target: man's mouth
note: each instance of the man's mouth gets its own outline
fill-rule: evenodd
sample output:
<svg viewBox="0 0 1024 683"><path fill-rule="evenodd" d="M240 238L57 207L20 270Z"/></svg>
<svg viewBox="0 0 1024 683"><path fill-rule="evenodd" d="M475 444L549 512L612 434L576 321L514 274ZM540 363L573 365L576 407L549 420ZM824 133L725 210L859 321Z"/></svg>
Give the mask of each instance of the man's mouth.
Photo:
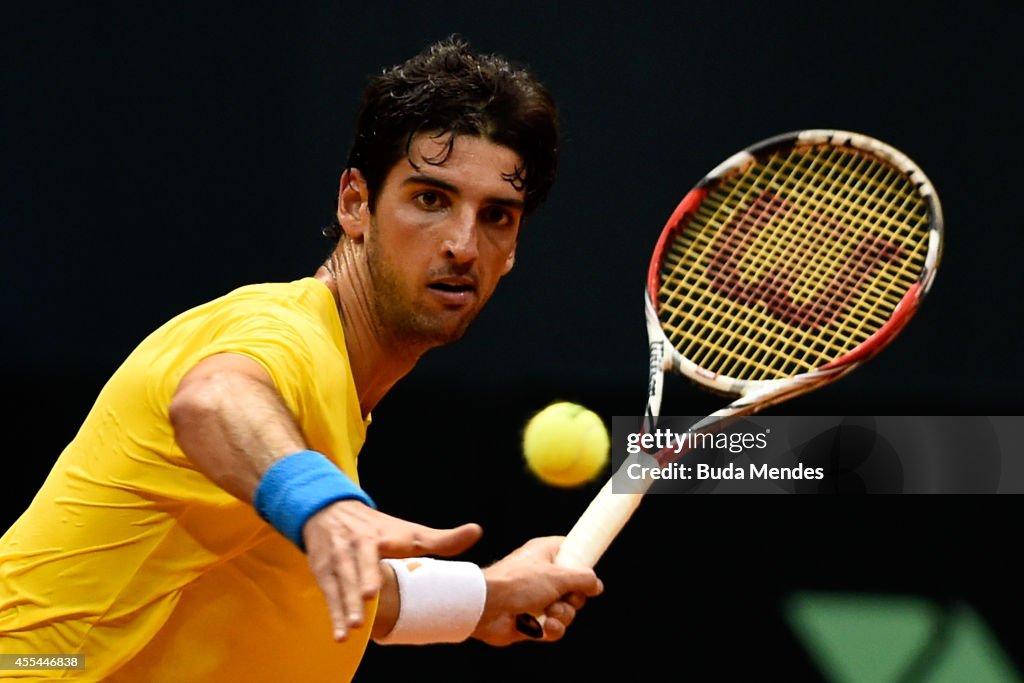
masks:
<svg viewBox="0 0 1024 683"><path fill-rule="evenodd" d="M428 288L435 292L446 304L455 306L467 303L476 294L476 286L474 281L468 277L450 277L433 281L428 284Z"/></svg>
<svg viewBox="0 0 1024 683"><path fill-rule="evenodd" d="M474 291L474 287L470 284L460 284L438 283L433 283L428 286L436 290L446 292L470 292Z"/></svg>
<svg viewBox="0 0 1024 683"><path fill-rule="evenodd" d="M429 282L428 286L439 291L452 292L458 292L475 291L476 287L475 279L467 275L449 275L449 276L437 278Z"/></svg>

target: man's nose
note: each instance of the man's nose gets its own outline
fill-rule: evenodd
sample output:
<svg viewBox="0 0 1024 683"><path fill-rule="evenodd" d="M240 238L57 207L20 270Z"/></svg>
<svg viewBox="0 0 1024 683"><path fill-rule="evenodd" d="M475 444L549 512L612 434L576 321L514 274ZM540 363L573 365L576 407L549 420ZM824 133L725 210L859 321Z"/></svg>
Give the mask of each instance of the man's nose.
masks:
<svg viewBox="0 0 1024 683"><path fill-rule="evenodd" d="M476 214L467 210L454 216L446 232L443 247L446 257L460 263L467 263L475 261L479 257L477 219Z"/></svg>

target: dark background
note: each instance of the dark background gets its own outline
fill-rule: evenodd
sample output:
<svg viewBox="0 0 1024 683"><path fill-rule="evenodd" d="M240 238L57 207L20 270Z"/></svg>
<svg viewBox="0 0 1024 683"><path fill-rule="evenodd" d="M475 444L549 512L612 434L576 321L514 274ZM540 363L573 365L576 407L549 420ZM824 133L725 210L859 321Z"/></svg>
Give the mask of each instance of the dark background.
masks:
<svg viewBox="0 0 1024 683"><path fill-rule="evenodd" d="M516 268L462 342L433 353L379 405L361 463L363 482L384 510L438 526L479 520L487 533L469 559L491 562L532 536L565 533L598 487L556 491L525 474L518 451L519 431L530 414L555 399L579 400L607 418L643 410L647 360L640 294L649 254L666 218L689 187L726 156L764 137L797 128L842 128L870 134L899 147L923 167L943 199L947 244L936 283L921 313L886 352L844 381L786 405L787 414L1020 415L1022 242L1017 196L1021 180L1019 15L980 2L948 9L914 3L810 5L746 0L733 3L323 3L311 8L251 3L228 9L197 3L152 3L150 7L55 5L4 12L0 49L3 60L0 210L3 268L2 354L8 469L1 528L23 510L107 377L143 336L170 316L247 282L295 279L313 272L329 246L318 231L331 217L361 87L368 75L453 32L533 68L558 97L564 136L558 181L550 198L522 233ZM598 568L608 588L557 646L370 648L358 679L387 680L415 671L450 680L554 680L581 671L609 673L642 656L641 680L772 676L811 680L819 676L781 616L784 597L803 589L909 594L974 605L1022 669L1016 616L1019 606L1019 509L1017 496L658 496L647 500ZM722 401L670 378L663 409L667 414L705 414Z"/></svg>

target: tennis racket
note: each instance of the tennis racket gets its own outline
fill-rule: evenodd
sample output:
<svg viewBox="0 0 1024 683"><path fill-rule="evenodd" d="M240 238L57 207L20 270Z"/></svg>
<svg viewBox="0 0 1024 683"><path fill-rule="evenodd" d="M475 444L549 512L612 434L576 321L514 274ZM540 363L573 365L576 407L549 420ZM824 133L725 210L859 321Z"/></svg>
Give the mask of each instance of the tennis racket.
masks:
<svg viewBox="0 0 1024 683"><path fill-rule="evenodd" d="M711 430L838 379L873 357L902 331L931 287L942 252L943 219L938 195L921 169L902 152L870 136L838 130L803 130L766 139L728 158L704 177L680 202L660 234L650 262L644 296L650 351L649 382L643 429L652 431L660 411L665 371L672 371L735 401L692 426L691 431ZM568 534L555 561L564 566L593 567L630 518L654 479L630 480L629 492L613 492L613 481L624 481L624 474L616 474L602 488ZM517 628L526 635L541 638L543 618L525 614L517 618ZM667 450L638 456L648 465L665 466L683 454ZM631 455L618 472L638 461Z"/></svg>

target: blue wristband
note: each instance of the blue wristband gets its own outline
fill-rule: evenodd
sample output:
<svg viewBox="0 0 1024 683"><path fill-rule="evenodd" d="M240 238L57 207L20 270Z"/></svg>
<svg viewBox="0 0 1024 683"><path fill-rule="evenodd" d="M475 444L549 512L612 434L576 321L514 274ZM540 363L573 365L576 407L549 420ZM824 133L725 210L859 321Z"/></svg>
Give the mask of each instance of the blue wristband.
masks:
<svg viewBox="0 0 1024 683"><path fill-rule="evenodd" d="M254 506L259 515L305 552L302 534L303 525L311 516L329 504L339 500L352 499L358 500L371 507L376 507L372 499L332 462L321 453L309 449L285 457L277 461L266 471L254 495Z"/></svg>

